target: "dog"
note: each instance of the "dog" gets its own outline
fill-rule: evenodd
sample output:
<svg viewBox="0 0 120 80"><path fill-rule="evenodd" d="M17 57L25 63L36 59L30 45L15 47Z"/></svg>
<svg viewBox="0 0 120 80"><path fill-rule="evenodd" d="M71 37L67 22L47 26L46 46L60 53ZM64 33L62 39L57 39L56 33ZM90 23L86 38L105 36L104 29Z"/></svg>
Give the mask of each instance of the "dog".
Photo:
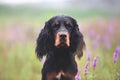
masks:
<svg viewBox="0 0 120 80"><path fill-rule="evenodd" d="M69 16L63 15L58 15L53 17L46 22L44 27L41 31L37 39L36 44L37 42L36 49L36 53L38 58L41 59L44 57L42 56L46 56L46 59L42 69L42 80L75 80L75 75L76 75L78 71L77 64L75 60L75 55L77 55L79 59L80 58L81 58L83 54L83 50L85 46L85 44L82 33L80 31L76 20L73 18Z"/></svg>

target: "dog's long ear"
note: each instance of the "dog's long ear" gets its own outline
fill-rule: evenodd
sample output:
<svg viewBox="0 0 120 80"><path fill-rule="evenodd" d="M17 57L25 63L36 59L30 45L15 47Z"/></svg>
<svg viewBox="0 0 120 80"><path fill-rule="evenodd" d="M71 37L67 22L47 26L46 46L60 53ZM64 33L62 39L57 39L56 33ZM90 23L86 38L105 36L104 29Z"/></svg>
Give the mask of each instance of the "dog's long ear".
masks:
<svg viewBox="0 0 120 80"><path fill-rule="evenodd" d="M41 31L37 39L36 53L38 58L40 59L47 54L47 50L48 52L50 47L51 43L50 45L51 41L51 37L53 36L50 36L51 34L49 30L50 30L49 27L49 25L50 27L49 22L46 22L44 27Z"/></svg>
<svg viewBox="0 0 120 80"><path fill-rule="evenodd" d="M80 59L83 55L83 51L85 48L85 44L82 33L78 30L77 33L78 31L78 37L79 35L78 41L79 39L77 48L76 53L78 58Z"/></svg>
<svg viewBox="0 0 120 80"><path fill-rule="evenodd" d="M74 48L76 48L75 55L78 55L76 56L80 59L83 55L83 51L85 47L85 44L83 36L79 29L78 25L75 19L73 19L74 27L73 32L72 36L73 34L73 37L75 45L78 45Z"/></svg>

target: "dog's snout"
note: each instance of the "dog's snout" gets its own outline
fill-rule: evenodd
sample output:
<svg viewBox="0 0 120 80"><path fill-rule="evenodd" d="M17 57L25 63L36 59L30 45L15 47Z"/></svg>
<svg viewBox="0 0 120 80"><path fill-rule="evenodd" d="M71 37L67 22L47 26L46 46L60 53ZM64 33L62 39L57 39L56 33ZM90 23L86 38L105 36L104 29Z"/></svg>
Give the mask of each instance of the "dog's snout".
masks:
<svg viewBox="0 0 120 80"><path fill-rule="evenodd" d="M59 37L63 39L67 37L67 35L65 34L60 34Z"/></svg>
<svg viewBox="0 0 120 80"><path fill-rule="evenodd" d="M67 32L58 32L55 37L55 46L60 47L60 46L65 47L69 47L70 46L69 33Z"/></svg>

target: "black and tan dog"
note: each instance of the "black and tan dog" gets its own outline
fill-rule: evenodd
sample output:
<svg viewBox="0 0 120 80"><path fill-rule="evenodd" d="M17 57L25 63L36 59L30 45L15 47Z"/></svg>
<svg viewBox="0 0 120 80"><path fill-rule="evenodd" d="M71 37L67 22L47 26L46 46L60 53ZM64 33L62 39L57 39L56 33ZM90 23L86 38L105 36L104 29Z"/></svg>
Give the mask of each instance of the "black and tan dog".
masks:
<svg viewBox="0 0 120 80"><path fill-rule="evenodd" d="M75 75L77 74L78 68L77 70L77 65L75 59L75 55L77 55L79 59L83 54L83 49L85 45L82 34L79 30L76 20L69 16L60 15L52 18L46 22L44 27L40 33L38 38L37 41L36 53L38 58L40 59L44 56L46 56L46 60L43 66L42 73L42 80L58 80L57 77L60 76L60 80L75 80Z"/></svg>

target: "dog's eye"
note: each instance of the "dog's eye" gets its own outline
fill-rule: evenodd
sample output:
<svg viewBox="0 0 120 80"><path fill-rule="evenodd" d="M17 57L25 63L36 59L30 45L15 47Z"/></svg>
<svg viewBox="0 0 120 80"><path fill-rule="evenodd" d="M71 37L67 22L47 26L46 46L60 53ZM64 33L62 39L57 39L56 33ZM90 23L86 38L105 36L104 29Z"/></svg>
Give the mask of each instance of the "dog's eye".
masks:
<svg viewBox="0 0 120 80"><path fill-rule="evenodd" d="M59 26L60 24L59 20L58 22L57 20L55 23L55 26Z"/></svg>
<svg viewBox="0 0 120 80"><path fill-rule="evenodd" d="M65 26L70 26L70 22L69 21L65 21L64 25L65 23Z"/></svg>

